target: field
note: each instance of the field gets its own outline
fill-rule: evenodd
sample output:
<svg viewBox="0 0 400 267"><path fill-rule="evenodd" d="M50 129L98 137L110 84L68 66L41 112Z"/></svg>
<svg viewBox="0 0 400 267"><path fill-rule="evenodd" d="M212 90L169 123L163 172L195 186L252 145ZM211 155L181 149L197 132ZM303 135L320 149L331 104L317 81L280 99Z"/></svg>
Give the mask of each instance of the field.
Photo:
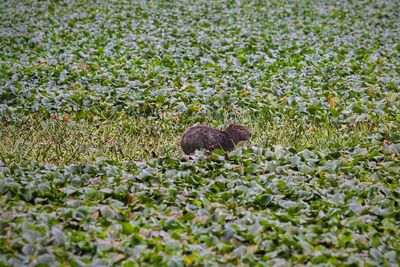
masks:
<svg viewBox="0 0 400 267"><path fill-rule="evenodd" d="M310 266L400 266L400 21L398 17L400 1L155 1L3 1L0 6L0 266ZM197 122L221 129L230 123L241 123L253 131L252 139L229 153L216 149L210 156L201 151L191 157L183 156L178 139L186 129Z"/></svg>

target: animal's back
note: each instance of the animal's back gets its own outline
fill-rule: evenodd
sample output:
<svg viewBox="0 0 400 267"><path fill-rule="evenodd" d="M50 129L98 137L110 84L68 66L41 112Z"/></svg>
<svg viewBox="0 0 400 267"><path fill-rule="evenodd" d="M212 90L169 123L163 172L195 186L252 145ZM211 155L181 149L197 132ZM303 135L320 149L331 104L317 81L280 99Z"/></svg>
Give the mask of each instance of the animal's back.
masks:
<svg viewBox="0 0 400 267"><path fill-rule="evenodd" d="M219 143L220 136L222 131L206 126L199 125L195 126L189 128L183 135L181 139L181 146L185 154L189 154L193 153L196 149L208 149L213 146Z"/></svg>

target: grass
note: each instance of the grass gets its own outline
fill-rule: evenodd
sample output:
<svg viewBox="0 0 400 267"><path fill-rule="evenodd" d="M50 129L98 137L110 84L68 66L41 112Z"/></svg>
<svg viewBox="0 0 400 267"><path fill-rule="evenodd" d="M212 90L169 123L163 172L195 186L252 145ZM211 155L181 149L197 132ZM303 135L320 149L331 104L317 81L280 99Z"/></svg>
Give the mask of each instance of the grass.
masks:
<svg viewBox="0 0 400 267"><path fill-rule="evenodd" d="M215 117L205 116L196 118L193 122L189 121L182 122L180 118L170 117L157 120L150 118L139 118L122 116L111 120L84 120L76 121L68 117L54 118L34 114L24 117L20 117L12 121L0 121L0 159L5 164L23 164L34 160L45 163L62 164L94 162L100 156L118 161L127 160L145 161L151 158L153 150L159 157L170 156L180 157L182 153L179 144L180 135L196 121L222 129L226 125L232 121L246 125L252 130L253 134L251 141L243 144L267 148L275 145L292 146L298 149L309 148L323 151L335 149L342 149L364 143L371 134L372 126L365 124L357 124L351 127L345 125L339 126L327 124L305 124L286 117L278 121L264 120L245 115L234 118L227 116Z"/></svg>

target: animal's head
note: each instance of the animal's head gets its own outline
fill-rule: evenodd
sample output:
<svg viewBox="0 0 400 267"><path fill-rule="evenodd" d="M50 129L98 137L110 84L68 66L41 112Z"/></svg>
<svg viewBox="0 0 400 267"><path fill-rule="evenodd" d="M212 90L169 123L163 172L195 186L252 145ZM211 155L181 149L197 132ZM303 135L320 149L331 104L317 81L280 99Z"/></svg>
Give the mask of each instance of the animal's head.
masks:
<svg viewBox="0 0 400 267"><path fill-rule="evenodd" d="M251 133L249 129L244 126L236 124L229 124L225 131L231 135L233 138L234 136L234 142L237 143L241 141L246 141L250 139L251 137Z"/></svg>

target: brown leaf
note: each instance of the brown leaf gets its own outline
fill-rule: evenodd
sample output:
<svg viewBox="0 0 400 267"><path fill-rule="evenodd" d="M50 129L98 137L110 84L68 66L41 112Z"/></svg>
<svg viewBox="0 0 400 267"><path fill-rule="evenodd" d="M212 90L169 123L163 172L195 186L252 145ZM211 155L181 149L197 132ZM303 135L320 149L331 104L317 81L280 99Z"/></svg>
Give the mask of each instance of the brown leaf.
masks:
<svg viewBox="0 0 400 267"><path fill-rule="evenodd" d="M115 64L115 67L117 68L121 68L125 66L125 64L123 63L119 63Z"/></svg>
<svg viewBox="0 0 400 267"><path fill-rule="evenodd" d="M287 104L288 103L288 99L285 97L281 99L280 102L282 104Z"/></svg>
<svg viewBox="0 0 400 267"><path fill-rule="evenodd" d="M180 218L181 216L181 215L178 211L172 210L174 211L171 211L169 215L172 217L176 218Z"/></svg>
<svg viewBox="0 0 400 267"><path fill-rule="evenodd" d="M384 140L383 143L384 145L389 146L391 144L390 141L386 140Z"/></svg>
<svg viewBox="0 0 400 267"><path fill-rule="evenodd" d="M73 90L77 88L78 88L79 84L80 83L75 82L74 83L70 83L68 86L69 89Z"/></svg>
<svg viewBox="0 0 400 267"><path fill-rule="evenodd" d="M140 228L139 233L141 235L147 238L148 237L150 236L151 232L150 230L142 228Z"/></svg>
<svg viewBox="0 0 400 267"><path fill-rule="evenodd" d="M246 248L246 252L252 254L256 252L257 252L258 248L258 245L253 245L251 246L247 246Z"/></svg>
<svg viewBox="0 0 400 267"><path fill-rule="evenodd" d="M131 194L129 194L128 197L128 203L131 204L135 204L138 200L139 199L135 196L137 195Z"/></svg>
<svg viewBox="0 0 400 267"><path fill-rule="evenodd" d="M82 61L78 64L77 69L84 71L88 71L91 67L91 65L85 63L85 62Z"/></svg>
<svg viewBox="0 0 400 267"><path fill-rule="evenodd" d="M193 222L196 222L194 223L198 222L202 224L205 224L207 222L208 218L208 216L204 215L200 215L202 216L196 216L193 220Z"/></svg>
<svg viewBox="0 0 400 267"><path fill-rule="evenodd" d="M110 253L111 258L114 264L115 263L116 263L126 258L126 255L124 254L114 253Z"/></svg>
<svg viewBox="0 0 400 267"><path fill-rule="evenodd" d="M69 116L68 115L64 115L63 118L63 122L68 122L69 120Z"/></svg>
<svg viewBox="0 0 400 267"><path fill-rule="evenodd" d="M102 180L102 178L100 177L97 177L89 179L89 183L92 184L100 184Z"/></svg>
<svg viewBox="0 0 400 267"><path fill-rule="evenodd" d="M95 219L97 219L99 216L99 210L97 210L95 211L90 213L90 216Z"/></svg>

